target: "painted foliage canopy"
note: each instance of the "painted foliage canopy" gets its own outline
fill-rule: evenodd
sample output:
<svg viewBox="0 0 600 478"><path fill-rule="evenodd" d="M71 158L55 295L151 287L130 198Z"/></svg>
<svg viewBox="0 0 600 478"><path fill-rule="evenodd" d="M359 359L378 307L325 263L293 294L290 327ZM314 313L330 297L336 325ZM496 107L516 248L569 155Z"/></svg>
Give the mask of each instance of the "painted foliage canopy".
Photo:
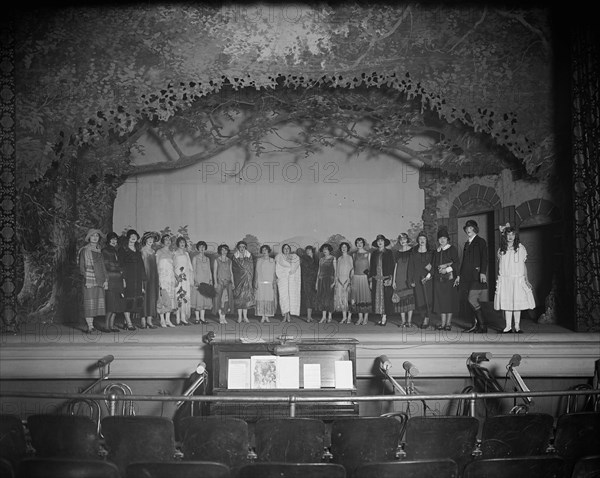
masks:
<svg viewBox="0 0 600 478"><path fill-rule="evenodd" d="M449 124L460 123L490 137L520 160L531 175L545 176L554 161L550 95L552 55L547 11L540 9L516 9L474 5L467 7L428 6L407 3L394 6L350 4L338 7L295 5L228 5L218 6L182 4L158 6L90 7L41 10L19 15L16 26L17 158L21 186L42 176L53 161L69 155L69 151L101 140L131 138L142 123L166 121L191 108L198 100L226 90L274 91L278 88L308 91L340 87L349 92L372 87L396 91L425 110L432 111ZM397 135L388 112L388 128L377 139ZM125 164L112 163L113 173L126 173ZM313 97L313 112L323 107ZM440 167L434 155L428 164Z"/></svg>

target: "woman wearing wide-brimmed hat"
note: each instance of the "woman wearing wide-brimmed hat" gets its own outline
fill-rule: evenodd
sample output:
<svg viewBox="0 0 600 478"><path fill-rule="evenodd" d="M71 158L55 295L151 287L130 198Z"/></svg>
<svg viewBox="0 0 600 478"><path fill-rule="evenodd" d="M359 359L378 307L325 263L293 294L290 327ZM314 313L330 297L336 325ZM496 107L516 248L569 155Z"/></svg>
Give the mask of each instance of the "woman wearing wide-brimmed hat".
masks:
<svg viewBox="0 0 600 478"><path fill-rule="evenodd" d="M412 327L412 317L415 307L414 292L408 280L408 266L412 253L412 249L410 245L410 239L407 233L401 233L398 237L398 247L395 265L393 284L392 284L394 292L392 298L396 312L400 313L401 319L400 327Z"/></svg>
<svg viewBox="0 0 600 478"><path fill-rule="evenodd" d="M392 284L395 264L394 261L393 252L388 247L390 244L390 240L380 233L372 243L372 247L377 248L371 253L370 266L370 275L372 302L373 312L381 315L381 319L376 324L384 327L387 323L387 315L393 313L393 306L392 299L393 289Z"/></svg>
<svg viewBox="0 0 600 478"><path fill-rule="evenodd" d="M176 327L170 320L171 314L176 310L175 295L175 284L176 284L173 259L173 252L171 249L172 240L170 234L164 234L161 238L161 247L157 250L156 256L159 284L159 295L157 301L157 312L160 317L160 327L164 328L169 327Z"/></svg>
<svg viewBox="0 0 600 478"><path fill-rule="evenodd" d="M94 317L100 315L105 315L106 311L105 306L105 291L108 287L108 278L99 244L100 238L104 236L102 232L98 229L89 229L85 238L86 245L79 250L78 257L78 262L80 271L83 276L83 311L87 326L86 333L91 333L95 331L94 324Z"/></svg>

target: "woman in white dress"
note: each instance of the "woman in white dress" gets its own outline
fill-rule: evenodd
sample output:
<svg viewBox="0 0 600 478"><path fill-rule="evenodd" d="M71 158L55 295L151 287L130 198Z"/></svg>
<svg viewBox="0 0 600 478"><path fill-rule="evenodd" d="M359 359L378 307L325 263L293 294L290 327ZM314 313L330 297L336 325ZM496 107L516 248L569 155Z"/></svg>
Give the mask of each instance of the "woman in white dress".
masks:
<svg viewBox="0 0 600 478"><path fill-rule="evenodd" d="M300 312L301 292L301 277L300 260L299 256L292 252L291 248L288 244L284 244L280 253L275 257L276 267L276 273L280 306L283 317L283 322L291 322L290 315L299 316Z"/></svg>
<svg viewBox="0 0 600 478"><path fill-rule="evenodd" d="M276 286L275 259L270 257L271 249L268 245L263 245L260 249L261 256L257 259L256 266L256 271L254 277L254 283L256 303L256 307L255 311L256 315L261 316L261 323L270 323L269 318L275 316L276 304L276 297L275 288Z"/></svg>
<svg viewBox="0 0 600 478"><path fill-rule="evenodd" d="M192 324L188 321L191 315L191 282L194 276L193 267L187 249L187 240L183 237L178 237L176 241L176 249L173 256L174 269L176 282L175 291L175 297L177 309L176 314L176 325L182 324L188 326Z"/></svg>
<svg viewBox="0 0 600 478"><path fill-rule="evenodd" d="M506 325L502 333L513 333L512 322L514 317L514 333L522 333L520 326L520 316L522 310L533 309L535 305L532 289L527 277L527 269L525 264L527 257L526 248L520 243L518 231L508 223L504 226L500 226L501 236L501 245L498 251L499 270L494 301L494 309L504 311Z"/></svg>
<svg viewBox="0 0 600 478"><path fill-rule="evenodd" d="M169 327L175 327L170 320L171 313L176 310L175 303L175 277L173 261L173 251L170 249L172 241L170 235L166 234L161 237L162 247L156 251L156 255L159 283L159 293L157 301L157 310L160 320L160 327L164 328Z"/></svg>

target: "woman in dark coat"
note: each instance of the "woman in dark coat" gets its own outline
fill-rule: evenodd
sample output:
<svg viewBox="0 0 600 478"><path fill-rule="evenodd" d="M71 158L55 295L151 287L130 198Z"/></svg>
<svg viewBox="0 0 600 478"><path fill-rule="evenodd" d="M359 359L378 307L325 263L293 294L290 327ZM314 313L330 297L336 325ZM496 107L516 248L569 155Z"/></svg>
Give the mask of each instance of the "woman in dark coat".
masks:
<svg viewBox="0 0 600 478"><path fill-rule="evenodd" d="M417 238L417 245L413 247L411 256L409 262L407 279L410 285L414 288L415 296L415 308L424 314L424 319L421 328L425 329L429 327L429 318L433 300L432 283L424 278L432 271L433 251L429 250L427 237L424 232L420 232Z"/></svg>
<svg viewBox="0 0 600 478"><path fill-rule="evenodd" d="M131 316L133 314L140 315L144 313L144 301L146 274L143 260L140 252L137 247L137 242L140 236L135 230L129 229L126 235L126 244L119 252L119 261L122 268L125 281L125 288L124 292L125 300L125 323L123 330L136 330L132 323Z"/></svg>
<svg viewBox="0 0 600 478"><path fill-rule="evenodd" d="M428 276L433 279L433 311L441 316L441 324L436 327L439 330L451 330L451 322L453 313L458 312L458 289L454 285L456 274L460 267L458 251L456 247L450 244L448 231L445 229L440 229L437 234L439 246L434 253L431 274Z"/></svg>
<svg viewBox="0 0 600 478"><path fill-rule="evenodd" d="M385 326L387 322L387 315L392 313L394 309L392 301L393 287L392 287L395 264L393 252L386 247L390 245L390 240L379 234L371 245L376 248L371 254L370 263L370 277L373 312L377 314L381 314L381 320L375 325Z"/></svg>
<svg viewBox="0 0 600 478"><path fill-rule="evenodd" d="M316 255L315 247L308 245L304 250L305 253L301 255L301 307L306 310L307 316L307 322L312 322L312 310L316 309L317 299L316 287L319 264Z"/></svg>
<svg viewBox="0 0 600 478"><path fill-rule="evenodd" d="M108 288L105 292L105 299L106 311L104 332L119 332L119 329L114 326L114 321L117 313L121 313L125 311L124 289L124 280L121 266L119 262L117 246L118 244L118 235L112 232L107 235L107 244L102 250L102 254L108 277Z"/></svg>

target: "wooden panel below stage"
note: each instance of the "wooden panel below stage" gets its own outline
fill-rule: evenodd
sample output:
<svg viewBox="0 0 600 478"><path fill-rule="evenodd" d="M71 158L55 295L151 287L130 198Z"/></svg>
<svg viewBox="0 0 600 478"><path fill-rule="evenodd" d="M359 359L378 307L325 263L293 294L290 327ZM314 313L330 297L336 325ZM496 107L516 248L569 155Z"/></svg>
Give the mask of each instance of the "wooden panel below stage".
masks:
<svg viewBox="0 0 600 478"><path fill-rule="evenodd" d="M413 363L420 372L419 377L469 378L465 362L471 352L490 352L493 358L485 364L499 376L504 376L506 365L514 353L522 356L519 372L524 377L592 377L594 369L594 363L600 356L600 333L577 333L554 326L543 326L528 322L523 324L524 334L499 334L493 330L486 334L464 334L458 326L449 331L422 330L418 328L400 328L390 322L387 327L377 327L372 323L366 326L306 323L296 318L292 323L259 324L255 322L244 324L230 323L224 327L214 323L186 327L88 335L78 329L57 325L41 325L25 328L18 335L0 335L0 376L1 380L58 379L80 379L91 380L98 375L93 366L98 359L110 353L116 358L111 367L111 377L115 379L181 379L189 376L199 361L211 364L210 349L202 340L211 330L218 341L260 340L275 341L282 336L308 340L354 338L358 340L356 351L356 378L371 378L377 371L376 358L386 354L391 362L393 375L399 377L405 375L401 365L407 360Z"/></svg>

